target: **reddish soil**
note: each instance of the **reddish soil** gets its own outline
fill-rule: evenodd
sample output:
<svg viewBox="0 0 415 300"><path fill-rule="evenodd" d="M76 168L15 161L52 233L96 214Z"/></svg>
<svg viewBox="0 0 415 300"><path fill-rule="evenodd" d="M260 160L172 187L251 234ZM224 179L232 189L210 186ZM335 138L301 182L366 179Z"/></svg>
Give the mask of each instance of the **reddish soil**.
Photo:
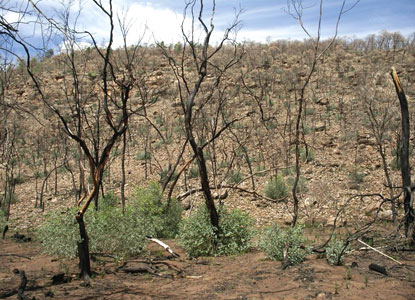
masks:
<svg viewBox="0 0 415 300"><path fill-rule="evenodd" d="M9 234L5 240L0 240L0 298L9 299L17 299L17 290L21 282L20 276L13 273L13 269L24 270L28 279L25 294L29 299L204 299L394 299L414 299L415 291L415 254L409 252L392 255L404 264L400 265L372 251L356 251L348 255L344 266L330 266L325 259L314 255L309 256L305 262L297 266L290 266L285 270L281 270L281 263L267 260L263 252L254 249L251 253L239 256L191 259L186 259L183 250L173 241L167 241L182 257L178 259L170 259L167 252L162 252L156 244L149 245L147 256L128 261L121 266L114 263L114 259L107 257L96 257L92 266L96 274L88 284L77 278L77 260L63 261L42 254L39 244L33 241L24 243L18 242ZM390 276L386 276L369 270L371 262L385 266ZM64 273L66 283L52 284L52 276ZM142 272L133 274L124 272L132 268L139 268ZM145 270L156 273L151 274Z"/></svg>

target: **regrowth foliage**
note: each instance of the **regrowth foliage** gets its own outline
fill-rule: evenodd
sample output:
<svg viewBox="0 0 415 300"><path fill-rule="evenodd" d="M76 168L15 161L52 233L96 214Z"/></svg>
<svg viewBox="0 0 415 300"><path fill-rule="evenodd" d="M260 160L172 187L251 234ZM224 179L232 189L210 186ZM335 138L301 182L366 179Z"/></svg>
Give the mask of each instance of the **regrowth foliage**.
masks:
<svg viewBox="0 0 415 300"><path fill-rule="evenodd" d="M198 208L194 214L181 222L179 235L180 243L184 248L189 257L231 255L247 252L252 247L251 240L255 233L253 220L247 214L236 209L229 211L222 206L219 210L219 221L220 229L219 236L216 235L215 228L211 225L209 215L207 208L203 206Z"/></svg>
<svg viewBox="0 0 415 300"><path fill-rule="evenodd" d="M268 228L264 229L260 237L259 244L260 248L264 250L268 257L273 260L277 260L281 261L286 260L293 265L301 263L309 252L308 248L303 246L306 240L303 236L303 225L298 225L285 229L282 228L275 224Z"/></svg>

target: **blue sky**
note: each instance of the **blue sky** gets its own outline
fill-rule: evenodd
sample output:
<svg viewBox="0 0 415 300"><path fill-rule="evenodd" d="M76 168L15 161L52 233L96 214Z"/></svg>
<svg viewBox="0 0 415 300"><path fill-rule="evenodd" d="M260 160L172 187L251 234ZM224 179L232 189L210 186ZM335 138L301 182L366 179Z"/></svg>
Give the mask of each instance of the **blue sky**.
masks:
<svg viewBox="0 0 415 300"><path fill-rule="evenodd" d="M296 20L287 13L287 0L216 0L215 33L214 39L218 40L222 35L224 28L232 22L236 10L243 9L240 18L242 26L237 35L238 41L250 41L263 42L281 39L302 40L306 36ZM168 43L174 43L181 40L180 33L180 26L183 16L184 0L172 1L168 0L141 1L137 0L113 0L114 10L120 15L126 14L131 25L129 37L129 43L135 42L142 36L145 43L152 43L156 40ZM339 28L339 37L364 37L370 34L377 34L385 30L392 32L398 31L407 36L415 31L415 0L360 0L354 8L342 16ZM78 30L88 30L96 36L97 41L104 43L107 37L108 25L103 14L99 12L90 0L83 0L79 7L79 0L73 0L72 7L73 13L82 7L81 13L77 23ZM337 16L341 6L342 0L324 0L323 5L322 38L328 38L333 35ZM319 11L319 0L304 0L303 22L311 34L315 37ZM61 10L60 2L69 0L38 0L39 5L49 16L58 19L57 11ZM39 33L28 25L19 29L23 36L36 37ZM17 20L17 16L11 12L1 14L9 21ZM116 32L115 46L121 45L122 41L119 32ZM356 2L347 0L346 9ZM206 8L209 8L211 1L205 0ZM18 3L23 0L9 0ZM107 0L101 1L107 4Z"/></svg>
<svg viewBox="0 0 415 300"><path fill-rule="evenodd" d="M216 0L216 26L218 30L223 29L233 20L235 10L242 8L243 12L240 17L243 25L238 35L239 40L248 40L262 42L269 40L286 39L302 39L307 37L296 21L287 12L287 0ZM339 36L362 37L385 30L393 32L399 31L406 36L415 31L415 0L360 0L354 8L343 16L339 28ZM174 31L171 20L174 14L181 21L184 5L184 1L159 0L152 1L116 0L117 5L128 7L136 7L149 12L146 16L149 20L147 24L156 37L161 40L178 39L179 33ZM333 35L337 16L341 6L342 0L324 0L323 5L323 11L322 36L327 38ZM303 16L305 25L309 29L311 34L315 36L319 10L319 0L304 0L303 3L305 8ZM356 2L347 0L346 9ZM165 19L156 17L160 10ZM205 1L207 7L210 1Z"/></svg>

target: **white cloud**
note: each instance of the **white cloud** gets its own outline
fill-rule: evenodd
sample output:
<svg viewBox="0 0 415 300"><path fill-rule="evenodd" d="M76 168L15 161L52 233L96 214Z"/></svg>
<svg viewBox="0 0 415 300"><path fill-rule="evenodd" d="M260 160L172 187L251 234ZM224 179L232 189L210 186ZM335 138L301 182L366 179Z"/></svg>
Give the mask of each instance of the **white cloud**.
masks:
<svg viewBox="0 0 415 300"><path fill-rule="evenodd" d="M298 25L291 25L293 26L278 27L263 29L242 29L238 34L238 41L252 41L265 43L269 40L273 41L283 39L287 39L288 36L290 40L302 40L306 38L306 34L300 29Z"/></svg>
<svg viewBox="0 0 415 300"><path fill-rule="evenodd" d="M152 43L155 41L163 41L166 43L171 43L179 41L181 36L180 26L183 18L182 14L178 14L171 9L155 6L148 2L142 3L132 3L127 6L125 1L118 0L113 2L114 20L114 47L122 46L123 41L118 21L118 17L126 20L126 24L129 25L129 32L127 38L127 43L133 44L142 39L142 43ZM78 22L78 30L91 32L98 44L104 44L108 42L110 26L108 17L92 3L88 1L88 5L83 7Z"/></svg>

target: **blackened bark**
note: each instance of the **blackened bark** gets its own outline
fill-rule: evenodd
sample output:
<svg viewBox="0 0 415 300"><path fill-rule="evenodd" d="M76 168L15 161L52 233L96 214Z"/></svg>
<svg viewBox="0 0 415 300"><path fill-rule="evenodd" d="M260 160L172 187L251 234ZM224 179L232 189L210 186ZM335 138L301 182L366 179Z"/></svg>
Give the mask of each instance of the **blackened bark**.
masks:
<svg viewBox="0 0 415 300"><path fill-rule="evenodd" d="M21 282L18 289L18 293L17 297L19 300L23 300L25 299L24 292L26 288L27 282L28 282L27 278L25 274L25 271L21 270L22 271L18 271L21 279Z"/></svg>
<svg viewBox="0 0 415 300"><path fill-rule="evenodd" d="M391 74L395 87L399 100L401 109L401 118L402 130L400 155L401 171L402 183L404 190L404 205L405 217L404 221L405 225L405 234L407 238L410 234L410 226L414 223L415 217L414 212L411 201L411 193L410 189L411 181L410 176L409 153L409 139L410 135L409 120L409 112L407 99L403 89L396 71L393 67L391 73ZM415 234L415 230L413 230L412 235L412 243L414 243Z"/></svg>
<svg viewBox="0 0 415 300"><path fill-rule="evenodd" d="M89 239L86 230L82 214L78 214L76 218L77 222L79 226L81 240L78 244L78 252L79 262L80 274L80 278L84 280L89 280L89 279L91 275L90 258L89 251Z"/></svg>

